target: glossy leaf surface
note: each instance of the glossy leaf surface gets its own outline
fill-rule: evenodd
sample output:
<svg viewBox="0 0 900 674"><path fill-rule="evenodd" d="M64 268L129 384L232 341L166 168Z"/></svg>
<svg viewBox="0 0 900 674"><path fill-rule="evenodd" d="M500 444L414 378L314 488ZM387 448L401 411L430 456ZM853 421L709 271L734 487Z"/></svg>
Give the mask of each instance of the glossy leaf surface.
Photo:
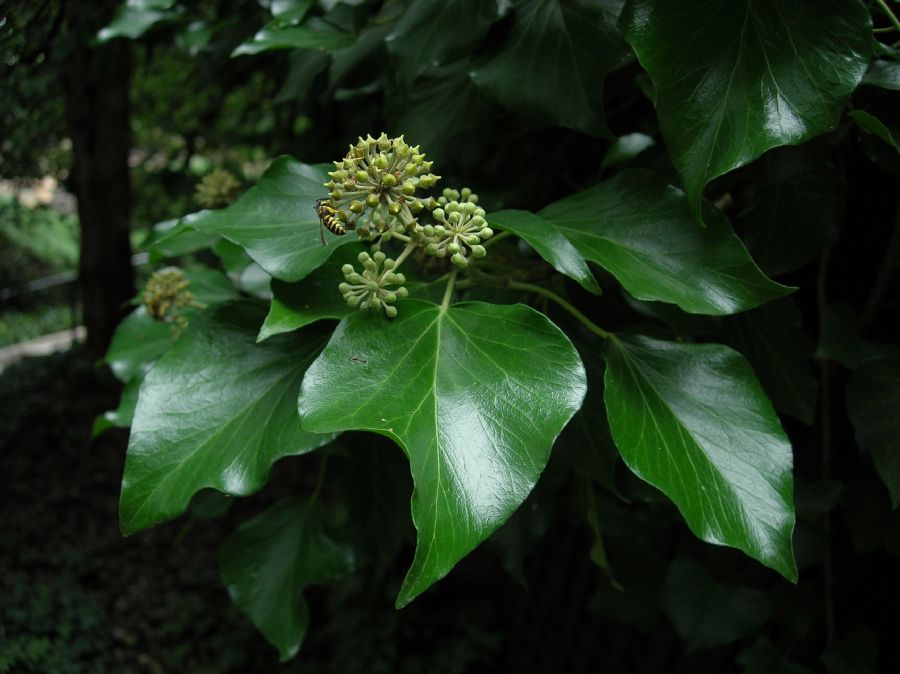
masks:
<svg viewBox="0 0 900 674"><path fill-rule="evenodd" d="M176 4L176 0L129 0L120 6L111 22L97 33L98 42L105 42L118 38L137 39L160 23L176 18L184 10Z"/></svg>
<svg viewBox="0 0 900 674"><path fill-rule="evenodd" d="M734 350L720 345L677 344L640 336L614 336L606 349L605 401L612 435L626 464L641 478L660 489L676 504L693 532L704 541L738 548L793 581L798 578L791 543L794 520L791 446L767 398L746 361Z"/></svg>
<svg viewBox="0 0 900 674"><path fill-rule="evenodd" d="M847 391L847 406L860 446L870 453L879 475L889 490L894 508L900 505L900 357L869 361L861 365L849 380Z"/></svg>
<svg viewBox="0 0 900 674"><path fill-rule="evenodd" d="M590 270L584 257L552 223L528 211L516 210L506 210L488 214L491 225L510 232L527 241L539 255L552 265L559 272L575 280L591 293L600 294L600 289L593 274Z"/></svg>
<svg viewBox="0 0 900 674"><path fill-rule="evenodd" d="M397 606L405 605L439 579L506 520L524 500L542 472L554 440L582 403L586 388L584 368L572 344L546 317L522 305L496 305L474 302L442 307L417 300L406 300L394 321L358 311L344 319L318 360L306 371L298 405L304 430L325 433L347 430L370 430L389 436L402 446L409 459L415 487L412 500L412 516L419 535L415 557L397 599Z"/></svg>
<svg viewBox="0 0 900 674"><path fill-rule="evenodd" d="M120 523L126 535L184 513L194 493L208 487L233 495L246 495L262 487L272 464L281 457L308 452L326 443L330 437L302 432L296 414L296 392L306 368L318 354L328 333L312 327L300 334L287 335L256 346L255 339L265 311L260 305L238 301L191 317L190 324L172 348L157 362L145 379L135 413L127 455L120 504Z"/></svg>
<svg viewBox="0 0 900 674"><path fill-rule="evenodd" d="M702 218L702 196L705 185L714 178L746 164L773 147L799 143L836 127L844 103L862 78L868 65L871 39L871 20L864 4L851 0L750 0L682 2L667 0L629 0L621 17L626 37L655 85L657 111L666 143L688 194L694 217Z"/></svg>
<svg viewBox="0 0 900 674"><path fill-rule="evenodd" d="M284 155L274 161L257 184L241 196L233 205L221 210L205 210L185 217L184 222L200 231L216 233L243 247L254 260L271 275L284 281L295 281L303 278L323 263L339 246L354 240L351 236L335 237L327 233L329 245L323 246L320 239L320 223L315 211L316 200L328 195L322 184L329 178L323 168L304 164Z"/></svg>
<svg viewBox="0 0 900 674"><path fill-rule="evenodd" d="M273 50L292 49L314 49L322 51L335 51L352 44L354 38L351 34L331 29L316 28L304 25L279 28L271 27L264 28L258 32L249 40L241 44L233 51L232 56L251 55Z"/></svg>
<svg viewBox="0 0 900 674"><path fill-rule="evenodd" d="M353 567L352 549L333 541L325 532L321 508L307 499L294 498L281 501L240 526L224 543L220 552L221 577L232 599L249 617L270 643L278 649L282 661L292 658L299 650L309 625L309 608L302 594L309 585L327 583L351 572Z"/></svg>
<svg viewBox="0 0 900 674"><path fill-rule="evenodd" d="M710 207L707 212L707 228L699 228L692 219L686 196L648 170L636 169L624 172L594 187L551 204L537 214L566 236L584 257L604 267L637 299L672 302L688 312L717 315L733 313L751 308L790 292L790 288L771 282L756 266L722 214Z"/></svg>
<svg viewBox="0 0 900 674"><path fill-rule="evenodd" d="M627 61L631 53L615 26L623 2L612 0L523 0L514 4L512 29L496 56L472 72L472 78L487 95L513 111L539 120L601 136L610 136L605 120L602 96L604 76Z"/></svg>

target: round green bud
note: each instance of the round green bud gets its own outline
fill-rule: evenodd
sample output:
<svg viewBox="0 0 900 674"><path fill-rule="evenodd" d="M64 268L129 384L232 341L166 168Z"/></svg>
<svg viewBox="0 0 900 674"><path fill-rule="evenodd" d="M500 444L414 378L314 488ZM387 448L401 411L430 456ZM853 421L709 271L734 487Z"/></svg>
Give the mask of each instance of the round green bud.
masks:
<svg viewBox="0 0 900 674"><path fill-rule="evenodd" d="M471 235L467 235L464 239L467 244L471 246L478 244L480 241L479 235L473 234Z"/></svg>
<svg viewBox="0 0 900 674"><path fill-rule="evenodd" d="M432 213L434 218L438 220L445 220L445 211L441 208L435 208Z"/></svg>
<svg viewBox="0 0 900 674"><path fill-rule="evenodd" d="M475 203L467 202L462 205L464 213L471 215L473 214L476 208Z"/></svg>
<svg viewBox="0 0 900 674"><path fill-rule="evenodd" d="M369 176L368 172L360 169L356 171L355 175L357 180L360 181L364 181L368 180Z"/></svg>
<svg viewBox="0 0 900 674"><path fill-rule="evenodd" d="M389 230L382 234L381 241L378 243L389 241L392 237L392 232Z"/></svg>
<svg viewBox="0 0 900 674"><path fill-rule="evenodd" d="M373 257L376 263L381 263L386 259L386 255L383 252L379 251L375 253Z"/></svg>
<svg viewBox="0 0 900 674"><path fill-rule="evenodd" d="M383 268L387 270L393 269L392 268L396 265L395 260L388 258L383 261Z"/></svg>
<svg viewBox="0 0 900 674"><path fill-rule="evenodd" d="M354 213L360 213L364 210L365 206L361 201L357 200L352 200L349 205L349 210Z"/></svg>
<svg viewBox="0 0 900 674"><path fill-rule="evenodd" d="M492 229L488 227L484 227L486 228L481 229L479 233L480 238L484 240L490 238L494 233Z"/></svg>
<svg viewBox="0 0 900 674"><path fill-rule="evenodd" d="M387 168L389 164L388 160L385 155L381 154L374 159L373 164L376 168L383 170Z"/></svg>
<svg viewBox="0 0 900 674"><path fill-rule="evenodd" d="M462 199L466 200L470 197L472 193L471 189L467 187L463 187L460 192L461 196Z"/></svg>
<svg viewBox="0 0 900 674"><path fill-rule="evenodd" d="M351 283L358 285L363 285L366 281L363 276L358 273L354 272L347 276L347 280Z"/></svg>
<svg viewBox="0 0 900 674"><path fill-rule="evenodd" d="M444 248L438 248L438 249L435 254L436 257L440 258L444 258L447 254L447 250Z"/></svg>
<svg viewBox="0 0 900 674"><path fill-rule="evenodd" d="M460 253L455 253L451 258L451 262L459 268L463 269L468 266L468 262L467 258Z"/></svg>
<svg viewBox="0 0 900 674"><path fill-rule="evenodd" d="M425 235L429 237L434 236L435 230L434 232L435 229L433 225L428 224L423 227L423 231Z"/></svg>
<svg viewBox="0 0 900 674"><path fill-rule="evenodd" d="M373 208L377 207L379 203L379 197L375 194L368 194L365 201L368 207Z"/></svg>
<svg viewBox="0 0 900 674"><path fill-rule="evenodd" d="M357 295L354 295L347 298L347 304L350 306L355 308L360 306L361 301L361 297Z"/></svg>
<svg viewBox="0 0 900 674"><path fill-rule="evenodd" d="M386 187L390 188L395 186L397 183L397 177L390 173L388 173L383 176L382 180L382 184Z"/></svg>
<svg viewBox="0 0 900 674"><path fill-rule="evenodd" d="M470 203L472 203L477 204L479 199L478 195L476 194L472 194L468 199Z"/></svg>
<svg viewBox="0 0 900 674"><path fill-rule="evenodd" d="M395 292L391 291L384 291L381 296L382 301L386 304L392 304L397 300L397 296Z"/></svg>
<svg viewBox="0 0 900 674"><path fill-rule="evenodd" d="M481 245L474 245L470 248L474 256L480 258L485 256L487 252L486 248Z"/></svg>
<svg viewBox="0 0 900 674"><path fill-rule="evenodd" d="M357 258L359 262L363 263L367 262L370 258L369 254L364 251L359 253Z"/></svg>
<svg viewBox="0 0 900 674"><path fill-rule="evenodd" d="M344 282L343 282L339 284L339 290L342 294L346 294L351 291L351 287L348 283Z"/></svg>
<svg viewBox="0 0 900 674"><path fill-rule="evenodd" d="M434 228L434 233L435 235L440 237L444 236L446 232L446 228L444 226L440 225L436 225Z"/></svg>
<svg viewBox="0 0 900 674"><path fill-rule="evenodd" d="M401 212L402 208L401 204L397 202L393 202L388 205L388 212L392 215L396 216Z"/></svg>
<svg viewBox="0 0 900 674"><path fill-rule="evenodd" d="M385 309L386 316L389 318L394 318L397 316L398 312L397 308L393 306L386 306Z"/></svg>
<svg viewBox="0 0 900 674"><path fill-rule="evenodd" d="M474 210L474 215L478 216L483 217L487 214L486 213L483 208L476 208L475 212Z"/></svg>
<svg viewBox="0 0 900 674"><path fill-rule="evenodd" d="M393 283L402 284L406 282L405 274L401 273L396 273L398 274L394 274L394 278Z"/></svg>
<svg viewBox="0 0 900 674"><path fill-rule="evenodd" d="M396 296L401 299L407 297L408 295L408 291L406 287L399 287L395 292Z"/></svg>
<svg viewBox="0 0 900 674"><path fill-rule="evenodd" d="M439 249L438 243L433 242L426 245L426 253L432 255L436 255Z"/></svg>
<svg viewBox="0 0 900 674"><path fill-rule="evenodd" d="M471 224L475 227L481 228L485 225L485 221L483 216L478 215L474 215L471 219Z"/></svg>
<svg viewBox="0 0 900 674"><path fill-rule="evenodd" d="M348 190L348 191L356 189L356 185L355 181L348 180L343 182L342 187L344 190Z"/></svg>
<svg viewBox="0 0 900 674"><path fill-rule="evenodd" d="M459 223L461 218L461 214L457 211L449 213L448 219L450 223L455 225Z"/></svg>
<svg viewBox="0 0 900 674"><path fill-rule="evenodd" d="M340 199L341 195L342 197L342 193L340 190L336 189L330 193L331 198L336 199Z"/></svg>
<svg viewBox="0 0 900 674"><path fill-rule="evenodd" d="M354 269L352 265L350 264L344 264L341 269L342 273L346 276L350 276L349 275L354 273Z"/></svg>
<svg viewBox="0 0 900 674"><path fill-rule="evenodd" d="M446 207L446 210L451 213L460 211L460 204L455 200L449 202Z"/></svg>
<svg viewBox="0 0 900 674"><path fill-rule="evenodd" d="M411 181L407 181L403 183L401 190L405 196L411 196L415 193L416 189L415 184Z"/></svg>
<svg viewBox="0 0 900 674"><path fill-rule="evenodd" d="M459 252L460 250L460 246L456 241L452 241L447 247L448 252L452 253L454 254Z"/></svg>

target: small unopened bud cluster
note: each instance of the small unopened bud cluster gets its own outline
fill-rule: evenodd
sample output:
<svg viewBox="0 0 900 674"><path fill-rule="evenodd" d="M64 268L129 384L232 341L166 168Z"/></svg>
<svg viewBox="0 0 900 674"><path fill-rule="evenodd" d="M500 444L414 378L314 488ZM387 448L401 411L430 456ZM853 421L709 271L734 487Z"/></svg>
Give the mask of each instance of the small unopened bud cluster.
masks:
<svg viewBox="0 0 900 674"><path fill-rule="evenodd" d="M362 238L368 238L375 231L380 233L391 230L399 219L406 226L413 226L413 215L426 207L415 195L418 189L428 189L434 186L441 177L431 173L432 162L426 161L418 146L409 146L402 137L390 138L384 132L376 139L370 135L350 146L347 155L340 161L334 162L335 170L328 173L330 180L324 184L330 190L330 199L339 219L354 226Z"/></svg>
<svg viewBox="0 0 900 674"><path fill-rule="evenodd" d="M487 225L485 218L485 211L477 205L478 197L469 188L464 188L460 191L445 188L442 195L437 201L437 206L431 212L435 225L417 225L416 231L419 235L419 239L427 254L442 258L449 256L452 263L457 267L463 269L468 266L470 257L480 258L486 256L486 249L481 243L493 236L493 232Z"/></svg>
<svg viewBox="0 0 900 674"><path fill-rule="evenodd" d="M160 321L171 322L180 318L174 315L177 310L193 304L193 295L188 289L190 282L186 277L183 271L175 267L167 267L156 271L150 277L142 294L142 302L151 318Z"/></svg>
<svg viewBox="0 0 900 674"><path fill-rule="evenodd" d="M393 272L396 262L378 251L372 255L362 251L357 258L363 267L362 273L357 273L351 264L343 264L342 271L346 280L339 288L344 298L351 307L376 310L382 308L389 319L397 316L397 309L393 304L398 299L406 298L408 291L402 285L405 281L404 274ZM402 284L394 289L388 289L387 286Z"/></svg>
<svg viewBox="0 0 900 674"><path fill-rule="evenodd" d="M195 196L195 201L204 208L212 209L224 207L230 205L234 200L240 187L240 183L233 174L226 170L218 169L206 175L196 187Z"/></svg>

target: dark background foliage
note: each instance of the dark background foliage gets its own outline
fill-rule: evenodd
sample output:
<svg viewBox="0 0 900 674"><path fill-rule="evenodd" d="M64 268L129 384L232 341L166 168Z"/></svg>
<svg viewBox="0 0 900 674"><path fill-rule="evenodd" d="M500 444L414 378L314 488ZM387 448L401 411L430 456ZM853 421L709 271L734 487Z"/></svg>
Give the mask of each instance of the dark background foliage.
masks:
<svg viewBox="0 0 900 674"><path fill-rule="evenodd" d="M873 450L895 457L897 405L898 284L900 154L850 114L802 145L779 147L709 183L705 196L723 210L761 268L779 282L799 288L789 298L731 317L704 317L628 297L612 276L595 267L604 295L598 301L568 279L562 289L592 318L613 331L638 326L674 340L727 343L745 354L779 412L794 449L797 586L736 551L698 542L669 501L618 463L610 438L567 429L537 488L511 520L432 589L399 613L392 606L416 540L409 517L410 473L397 446L370 434L346 434L333 454L323 495L330 523L355 548L357 571L342 581L309 590L310 630L298 659L284 664L231 604L217 577L218 546L240 524L283 496L312 491L318 464L314 456L281 460L264 492L246 500L199 493L187 517L122 540L116 510L127 435L118 429L90 440L93 416L115 406L117 383L96 363L134 291L130 253L154 237L152 225L190 212L196 181L213 168L228 168L247 186L281 153L311 164L339 158L357 135L387 130L423 146L447 183L476 186L486 208L535 209L615 175L622 166L647 168L680 185L659 125L657 90L615 28L621 2L453 2L333 0L316 3L303 23L325 42L334 31L349 36L339 48L274 49L232 58L281 8L315 4L213 0L133 3L145 13L126 14L117 3L7 2L1 4L0 176L57 176L78 198L81 231L80 304L91 337L81 352L23 362L0 373L0 471L7 485L0 496L0 672L250 672L478 672L828 672L832 674L899 671L900 655L891 627L898 594L900 520L886 485L898 474L874 469ZM2 285L73 266L73 262L34 255L0 229ZM896 88L863 84L854 91L846 108L869 113L896 129ZM894 67L896 33L875 33L874 59ZM604 27L608 52L584 54L585 25ZM223 266L217 256L176 254L174 259ZM572 334L578 329L565 314L540 306ZM891 27L875 3L869 3L877 30ZM98 42L98 30L119 26L120 36ZM584 355L591 379L603 368ZM543 16L543 6L559 4L559 15ZM636 153L623 138L647 145Z"/></svg>

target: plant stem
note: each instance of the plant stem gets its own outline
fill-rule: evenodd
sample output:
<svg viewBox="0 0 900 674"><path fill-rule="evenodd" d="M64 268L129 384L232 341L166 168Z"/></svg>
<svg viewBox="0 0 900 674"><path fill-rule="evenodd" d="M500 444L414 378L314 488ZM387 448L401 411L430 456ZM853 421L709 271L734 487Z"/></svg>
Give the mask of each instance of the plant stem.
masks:
<svg viewBox="0 0 900 674"><path fill-rule="evenodd" d="M448 308L458 273L458 269L454 269L450 274L440 308L441 315L443 314Z"/></svg>
<svg viewBox="0 0 900 674"><path fill-rule="evenodd" d="M512 235L512 233L508 231L501 231L500 233L490 238L483 243L485 247L489 246Z"/></svg>
<svg viewBox="0 0 900 674"><path fill-rule="evenodd" d="M533 284L509 280L506 285L509 287L523 290L540 295L549 299L557 304L568 312L586 327L590 331L604 339L608 339L612 335L598 326L570 303L555 293L539 286Z"/></svg>
<svg viewBox="0 0 900 674"><path fill-rule="evenodd" d="M410 241L395 261L394 267L390 271L395 271L409 256L418 245L414 242Z"/></svg>
<svg viewBox="0 0 900 674"><path fill-rule="evenodd" d="M894 28L900 31L900 21L887 4L884 0L875 0L876 3L892 24Z"/></svg>

